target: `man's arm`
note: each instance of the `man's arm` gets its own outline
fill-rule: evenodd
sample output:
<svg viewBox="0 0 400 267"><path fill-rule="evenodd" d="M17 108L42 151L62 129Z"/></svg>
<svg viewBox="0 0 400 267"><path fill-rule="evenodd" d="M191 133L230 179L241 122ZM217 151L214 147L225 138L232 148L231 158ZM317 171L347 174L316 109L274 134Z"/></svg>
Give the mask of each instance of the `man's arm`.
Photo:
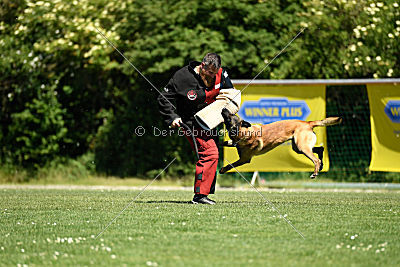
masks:
<svg viewBox="0 0 400 267"><path fill-rule="evenodd" d="M166 85L164 89L158 97L157 99L158 101L159 110L166 124L173 127L180 126L179 123L181 122L180 117L176 112L176 108L173 106L176 105L176 98L177 96L176 89L173 78L171 78L167 85Z"/></svg>
<svg viewBox="0 0 400 267"><path fill-rule="evenodd" d="M222 85L221 89L227 89L234 88L234 87L228 75L228 73L226 69L223 69L222 74L222 78L221 76L222 81Z"/></svg>

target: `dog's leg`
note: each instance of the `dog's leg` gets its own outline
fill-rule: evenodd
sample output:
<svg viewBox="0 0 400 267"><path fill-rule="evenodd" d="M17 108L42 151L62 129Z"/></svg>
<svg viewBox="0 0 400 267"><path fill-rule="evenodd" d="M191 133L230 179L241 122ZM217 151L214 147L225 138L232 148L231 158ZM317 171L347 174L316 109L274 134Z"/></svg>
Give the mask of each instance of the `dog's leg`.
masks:
<svg viewBox="0 0 400 267"><path fill-rule="evenodd" d="M318 175L319 169L320 171L322 161L316 157L313 153L313 148L316 142L316 136L314 132L310 131L302 131L298 133L297 134L294 139L296 143L296 146L300 152L301 152L311 160L315 166L313 174L311 174L310 178L313 179Z"/></svg>
<svg viewBox="0 0 400 267"><path fill-rule="evenodd" d="M319 171L321 171L323 168L323 155L324 147L320 146L322 147L315 147L312 149L313 153L317 153L319 160L320 158L321 163Z"/></svg>
<svg viewBox="0 0 400 267"><path fill-rule="evenodd" d="M300 151L296 144L296 141L294 137L291 141L292 143L292 150L296 152L298 154L304 154L304 153Z"/></svg>
<svg viewBox="0 0 400 267"><path fill-rule="evenodd" d="M312 151L312 149L308 149L308 148L303 150L304 155L310 159L314 164L315 168L314 167L314 171L311 175L310 178L313 179L317 176L319 171L321 167L322 162L316 157L314 155Z"/></svg>
<svg viewBox="0 0 400 267"><path fill-rule="evenodd" d="M252 158L241 158L235 162L231 164L229 164L220 169L219 173L222 174L223 174L230 170L234 167L236 168L237 167L247 163L250 163L251 159Z"/></svg>
<svg viewBox="0 0 400 267"><path fill-rule="evenodd" d="M236 146L236 148L240 159L242 156L242 151L239 146Z"/></svg>

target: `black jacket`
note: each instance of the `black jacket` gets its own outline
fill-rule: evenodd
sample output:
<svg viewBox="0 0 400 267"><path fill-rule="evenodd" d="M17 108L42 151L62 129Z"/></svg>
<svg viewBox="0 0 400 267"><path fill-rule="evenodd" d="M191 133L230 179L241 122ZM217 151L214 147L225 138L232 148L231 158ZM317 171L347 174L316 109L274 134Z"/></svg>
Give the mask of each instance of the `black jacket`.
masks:
<svg viewBox="0 0 400 267"><path fill-rule="evenodd" d="M220 84L212 88L207 88L198 74L193 69L200 64L200 62L192 61L189 65L182 68L176 72L165 87L163 92L158 98L158 103L160 112L165 122L169 127L174 119L181 117L183 122L190 126L193 126L195 121L194 116L197 112L212 102L210 99L209 94L212 90L223 89L234 88L225 69L223 67L222 70Z"/></svg>

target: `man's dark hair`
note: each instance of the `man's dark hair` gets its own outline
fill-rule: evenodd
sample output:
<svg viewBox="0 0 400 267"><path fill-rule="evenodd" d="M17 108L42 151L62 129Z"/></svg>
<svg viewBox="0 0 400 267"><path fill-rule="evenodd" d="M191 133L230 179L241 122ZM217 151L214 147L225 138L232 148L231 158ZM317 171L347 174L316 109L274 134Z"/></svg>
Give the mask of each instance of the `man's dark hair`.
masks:
<svg viewBox="0 0 400 267"><path fill-rule="evenodd" d="M218 54L214 53L207 53L203 59L202 61L207 69L210 65L211 65L218 69L221 67L221 58Z"/></svg>

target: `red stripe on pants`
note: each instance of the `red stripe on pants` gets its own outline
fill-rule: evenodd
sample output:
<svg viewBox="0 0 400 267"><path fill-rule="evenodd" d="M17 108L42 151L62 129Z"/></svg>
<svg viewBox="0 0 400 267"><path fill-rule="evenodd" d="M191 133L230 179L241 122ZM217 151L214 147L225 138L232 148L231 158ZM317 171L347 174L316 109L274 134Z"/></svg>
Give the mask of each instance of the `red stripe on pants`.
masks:
<svg viewBox="0 0 400 267"><path fill-rule="evenodd" d="M210 135L213 132L208 132L204 130L198 129L194 129L193 131L198 148L199 158L196 164L195 178L194 187L194 193L199 194L206 195L213 194L215 189L216 176L216 172L218 163L219 154L217 144L218 137ZM194 147L191 135L185 135L189 141L191 145L194 151Z"/></svg>

